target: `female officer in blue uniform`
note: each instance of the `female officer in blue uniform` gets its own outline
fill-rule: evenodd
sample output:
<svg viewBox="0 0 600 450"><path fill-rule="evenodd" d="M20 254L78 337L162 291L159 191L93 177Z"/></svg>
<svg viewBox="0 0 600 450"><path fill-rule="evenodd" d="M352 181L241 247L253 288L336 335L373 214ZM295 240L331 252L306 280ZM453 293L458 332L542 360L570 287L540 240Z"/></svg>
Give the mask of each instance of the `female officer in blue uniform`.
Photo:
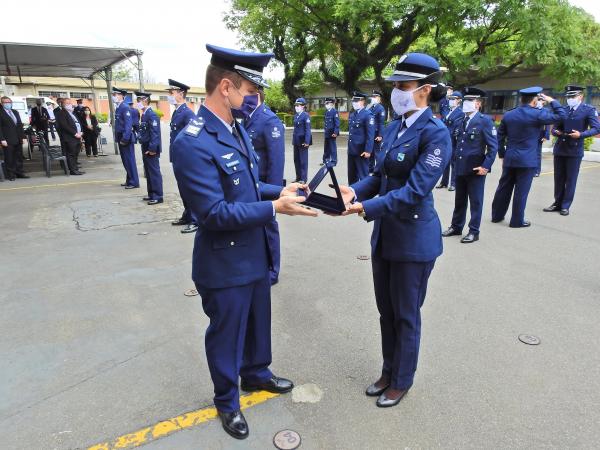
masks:
<svg viewBox="0 0 600 450"><path fill-rule="evenodd" d="M148 195L145 199L148 205L153 205L163 203L163 183L160 168L161 138L160 121L150 104L150 93L135 92L138 102L138 108L143 110L140 125L139 141L141 145L143 165L147 183L147 189Z"/></svg>
<svg viewBox="0 0 600 450"><path fill-rule="evenodd" d="M311 123L309 114L305 110L307 101L303 98L298 98L295 103L294 127L292 141L294 152L294 162L296 177L295 182L306 182L308 175L308 149L312 144Z"/></svg>
<svg viewBox="0 0 600 450"><path fill-rule="evenodd" d="M583 103L583 86L568 85L565 92L568 108L568 115L551 132L557 138L554 148L554 203L543 210L547 212L558 212L563 216L569 215L569 210L574 198L575 190L580 166L583 155L585 138L596 135L600 133L600 123L598 119L598 113L593 106Z"/></svg>
<svg viewBox="0 0 600 450"><path fill-rule="evenodd" d="M439 101L446 93L446 87L440 82L441 74L438 62L427 54L411 53L401 57L393 73L387 80L395 82L391 97L391 104L398 117L387 126L384 133L383 146L373 175L341 190L345 201L359 201L349 206L345 214L357 213L368 221L375 221L371 240L372 252L372 266L376 301L380 316L382 340L383 367L380 378L366 389L366 396L378 396L377 407L387 407L397 405L412 385L418 359L421 323L420 310L425 298L428 281L436 259L442 252L441 224L434 206L432 191L450 160L452 148L449 132L444 124L434 116L428 104Z"/></svg>

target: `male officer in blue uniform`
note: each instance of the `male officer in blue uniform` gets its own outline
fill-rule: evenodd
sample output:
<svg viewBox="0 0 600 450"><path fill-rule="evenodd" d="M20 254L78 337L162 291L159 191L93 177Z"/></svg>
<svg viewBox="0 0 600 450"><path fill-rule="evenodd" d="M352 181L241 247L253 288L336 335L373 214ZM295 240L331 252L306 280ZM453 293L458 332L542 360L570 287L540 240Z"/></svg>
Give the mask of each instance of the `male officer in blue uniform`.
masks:
<svg viewBox="0 0 600 450"><path fill-rule="evenodd" d="M192 119L196 117L193 111L187 106L186 97L190 87L185 84L172 79L168 79L169 88L167 90L169 95L167 97L169 103L175 108L171 117L170 126L170 137L169 160L172 164L172 158L171 151L174 140L181 131ZM184 208L182 215L178 220L172 222L172 225L177 226L186 225L180 233L191 233L196 231L198 227L197 221L193 216L190 209L187 204L186 200L182 196L182 201Z"/></svg>
<svg viewBox="0 0 600 450"><path fill-rule="evenodd" d="M469 233L461 239L461 243L472 243L478 241L483 207L485 179L494 162L498 149L497 131L491 118L481 114L482 100L487 95L485 91L471 86L464 89L464 102L463 107L465 117L457 128L455 161L456 181L455 205L451 225L442 235L446 237L456 235L461 235L466 219L467 206L470 202Z"/></svg>
<svg viewBox="0 0 600 450"><path fill-rule="evenodd" d="M512 214L509 226L515 228L528 227L532 224L524 218L525 210L528 195L537 166L537 152L540 130L545 125L560 122L566 115L565 109L554 99L542 93L543 87L531 87L520 90L520 106L505 113L498 130L498 156L504 159L502 174L492 204L492 222L497 223L503 221L513 196ZM550 103L551 112L548 108L540 109L536 108L538 98Z"/></svg>
<svg viewBox="0 0 600 450"><path fill-rule="evenodd" d="M365 108L367 94L357 91L353 93L352 104L353 110L350 114L349 119L348 156L348 183L352 184L368 176L369 174L369 160L374 148L375 128L375 119L369 110Z"/></svg>
<svg viewBox="0 0 600 450"><path fill-rule="evenodd" d="M312 139L310 115L306 111L306 100L303 98L298 98L295 103L294 127L292 141L294 152L294 162L296 178L295 182L303 183L307 181L308 173L308 151L311 144L312 146Z"/></svg>
<svg viewBox="0 0 600 450"><path fill-rule="evenodd" d="M373 173L376 160L380 152L383 138L383 131L385 127L386 112L384 107L381 103L382 93L374 89L372 92L370 107L369 108L374 120L374 142L373 151L369 160L369 173Z"/></svg>
<svg viewBox="0 0 600 450"><path fill-rule="evenodd" d="M205 337L206 354L215 392L214 401L224 429L236 439L245 439L249 433L248 426L240 409L238 385L241 376L241 388L246 391L265 390L277 393L289 392L294 387L291 381L274 376L269 367L271 362L270 267L272 261L265 229L277 214L317 216L316 212L302 207L298 203L305 199L297 196L297 190L308 186L292 183L286 188L259 182L258 157L245 130L234 118L247 118L257 106L259 86L267 86L261 74L273 54L249 53L207 45L212 57L206 72L205 85L207 97L198 114L177 137L172 147L173 167L182 193L198 220L199 228L195 235L192 273L196 287L202 299L202 306L210 321Z"/></svg>
<svg viewBox="0 0 600 450"><path fill-rule="evenodd" d="M125 102L129 105L132 121L132 127L133 134L132 136L133 142L135 145L138 141L138 137L140 129L140 116L139 111L134 105L132 95L126 95Z"/></svg>
<svg viewBox="0 0 600 450"><path fill-rule="evenodd" d="M148 205L155 205L163 202L163 183L160 168L161 138L160 119L153 110L150 104L150 93L135 91L138 102L137 107L143 112L141 118L139 140L141 146L144 170L147 183L148 196L144 198Z"/></svg>
<svg viewBox="0 0 600 450"><path fill-rule="evenodd" d="M139 188L139 181L135 156L135 150L134 146L135 138L133 131L133 124L131 110L128 104L124 101L127 91L113 87L113 101L116 105L115 116L115 136L117 141L122 162L126 172L126 181L121 185L128 189Z"/></svg>
<svg viewBox="0 0 600 450"><path fill-rule="evenodd" d="M264 183L283 187L283 181L285 157L285 127L279 118L264 102L264 90L260 89L259 94L259 104L256 110L242 123L248 133L259 159L259 180ZM270 277L271 285L275 285L278 281L280 269L280 242L278 222L274 219L266 225L267 238L272 258L272 266L270 270Z"/></svg>
<svg viewBox="0 0 600 450"><path fill-rule="evenodd" d="M439 184L436 188L448 188L449 191L455 191L455 178L456 180L455 164L457 137L460 131L464 121L465 115L461 107L462 97L462 93L458 91L453 91L447 96L449 111L446 115L441 117L442 120L448 129L452 140L453 148L453 152L451 162L446 168Z"/></svg>
<svg viewBox="0 0 600 450"><path fill-rule="evenodd" d="M326 110L324 120L324 146L323 161L322 165L328 162L333 166L337 165L337 137L339 134L339 129L340 123L339 114L335 106L335 98L329 97L325 99L325 104Z"/></svg>
<svg viewBox="0 0 600 450"><path fill-rule="evenodd" d="M563 216L567 216L574 198L579 169L584 152L584 139L600 133L600 123L598 119L598 113L593 106L583 103L583 95L584 87L575 85L568 85L565 92L568 108L566 117L551 131L557 138L554 148L554 203L543 210L547 212L558 212Z"/></svg>
<svg viewBox="0 0 600 450"><path fill-rule="evenodd" d="M447 89L447 93L445 97L440 100L439 104L439 108L440 118L443 118L447 116L451 109L449 101L450 101L450 97L453 93L453 87L450 83L446 85Z"/></svg>

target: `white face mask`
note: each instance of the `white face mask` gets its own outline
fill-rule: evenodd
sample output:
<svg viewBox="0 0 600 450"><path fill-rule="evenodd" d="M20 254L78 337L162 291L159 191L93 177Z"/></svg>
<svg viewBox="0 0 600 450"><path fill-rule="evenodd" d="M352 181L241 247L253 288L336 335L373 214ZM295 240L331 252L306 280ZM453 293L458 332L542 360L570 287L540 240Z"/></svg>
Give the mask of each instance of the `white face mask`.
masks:
<svg viewBox="0 0 600 450"><path fill-rule="evenodd" d="M69 112L73 112L74 108L72 104L67 104L66 106L65 104L65 109Z"/></svg>
<svg viewBox="0 0 600 450"><path fill-rule="evenodd" d="M537 101L536 104L536 108L538 109L542 109L544 105L542 101Z"/></svg>
<svg viewBox="0 0 600 450"><path fill-rule="evenodd" d="M354 110L358 110L363 108L362 103L358 101L354 101L353 103L352 101L352 106Z"/></svg>
<svg viewBox="0 0 600 450"><path fill-rule="evenodd" d="M455 99L451 99L450 101L449 99L449 104L450 108L455 108L457 105L457 100Z"/></svg>
<svg viewBox="0 0 600 450"><path fill-rule="evenodd" d="M144 107L143 103L141 102L137 102L136 106L137 106L138 109L143 109Z"/></svg>
<svg viewBox="0 0 600 450"><path fill-rule="evenodd" d="M378 97L371 97L370 100L371 103L374 104L379 104L380 102L380 98Z"/></svg>
<svg viewBox="0 0 600 450"><path fill-rule="evenodd" d="M477 111L477 109L475 105L475 101L471 100L465 100L463 103L462 109L464 113L469 113Z"/></svg>
<svg viewBox="0 0 600 450"><path fill-rule="evenodd" d="M397 115L403 115L407 112L417 110L418 108L416 105L414 98L413 93L422 88L424 85L410 91L404 91L397 88L393 88L391 95L391 103L392 107Z"/></svg>
<svg viewBox="0 0 600 450"><path fill-rule="evenodd" d="M580 104L580 100L579 97L575 97L573 98L567 98L567 103L570 108L574 108L578 106Z"/></svg>
<svg viewBox="0 0 600 450"><path fill-rule="evenodd" d="M176 105L177 103L174 97L175 96L169 95L167 97L168 103L172 105Z"/></svg>
<svg viewBox="0 0 600 450"><path fill-rule="evenodd" d="M296 107L295 105L295 110L298 114L304 111L304 110L303 106L301 106L297 105Z"/></svg>
<svg viewBox="0 0 600 450"><path fill-rule="evenodd" d="M329 110L333 109L334 105L330 103L326 103L328 104L325 104L325 108L329 111Z"/></svg>
<svg viewBox="0 0 600 450"><path fill-rule="evenodd" d="M122 102L120 100L116 95L112 95L112 98L113 102L118 104Z"/></svg>

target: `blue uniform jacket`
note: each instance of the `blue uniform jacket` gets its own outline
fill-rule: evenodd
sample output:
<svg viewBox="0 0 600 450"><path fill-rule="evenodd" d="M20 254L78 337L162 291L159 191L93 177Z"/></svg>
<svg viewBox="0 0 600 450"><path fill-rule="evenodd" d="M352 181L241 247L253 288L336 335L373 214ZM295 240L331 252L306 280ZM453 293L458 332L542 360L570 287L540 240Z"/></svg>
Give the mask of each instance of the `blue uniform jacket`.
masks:
<svg viewBox="0 0 600 450"><path fill-rule="evenodd" d="M258 158L243 127L238 128L240 136L244 143L245 149L220 120L203 105L199 110L197 119L193 119L176 138L172 146L173 166L180 190L198 221L199 228L196 233L193 256L192 275L194 282L209 289L223 288L249 284L266 277L272 260L267 245L265 227L273 218L273 206L270 200L278 198L282 187L261 183L258 176Z"/></svg>
<svg viewBox="0 0 600 450"><path fill-rule="evenodd" d="M456 147L455 169L457 175L468 175L476 173L472 170L480 166L485 168L490 171L496 157L498 148L497 131L491 118L476 111L468 124L466 131L464 128L464 120L458 127L458 131Z"/></svg>
<svg viewBox="0 0 600 450"><path fill-rule="evenodd" d="M557 126L553 128L552 134L559 137L555 144L553 154L559 156L583 157L584 151L584 139L600 133L600 123L596 109L590 105L582 103L574 111L567 107L567 116ZM578 140L566 135L557 136L555 130L570 132L572 130L580 131L581 136Z"/></svg>
<svg viewBox="0 0 600 450"><path fill-rule="evenodd" d="M292 144L295 145L301 145L303 144L312 145L311 123L310 119L310 115L305 111L294 114L294 126Z"/></svg>
<svg viewBox="0 0 600 450"><path fill-rule="evenodd" d="M135 139L132 133L133 123L131 109L126 103L122 103L116 108L115 115L115 133L117 141L125 143L135 142Z"/></svg>
<svg viewBox="0 0 600 450"><path fill-rule="evenodd" d="M259 179L266 183L281 186L283 185L283 180L285 157L285 128L278 116L274 113L263 102L254 112L250 118L244 121L244 127L248 133L259 159Z"/></svg>
<svg viewBox="0 0 600 450"><path fill-rule="evenodd" d="M559 122L566 117L566 110L555 100L550 103L552 111L546 108L538 109L529 105L522 105L505 113L498 130L499 157L504 159L503 167L534 168L538 167L538 158L537 154L541 127L545 125Z"/></svg>
<svg viewBox="0 0 600 450"><path fill-rule="evenodd" d="M368 221L375 220L371 241L372 251L380 244L382 257L389 260L411 262L423 262L432 261L442 253L441 225L434 204L432 191L450 160L452 151L450 137L447 129L442 122L434 117L429 107L404 133L401 137L397 138L402 120L391 121L385 129L382 150L378 158L374 174L352 185L358 200L362 202Z"/></svg>
<svg viewBox="0 0 600 450"><path fill-rule="evenodd" d="M448 129L452 140L453 146L456 146L456 140L461 127L462 127L465 115L461 107L457 107L450 112L450 110L448 111L449 115L442 116L442 120Z"/></svg>
<svg viewBox="0 0 600 450"><path fill-rule="evenodd" d="M180 132L190 121L192 119L196 117L194 113L187 105L188 104L183 103L178 107L174 111L171 117L170 126L170 151L169 158L172 163L171 147L175 139Z"/></svg>
<svg viewBox="0 0 600 450"><path fill-rule="evenodd" d="M330 110L326 110L324 120L324 134L325 138L331 138L331 135L334 134L339 135L339 128L340 124L339 115L338 111L334 107Z"/></svg>
<svg viewBox="0 0 600 450"><path fill-rule="evenodd" d="M439 112L441 117L443 118L447 116L451 109L449 105L449 100L446 96L439 101Z"/></svg>
<svg viewBox="0 0 600 450"><path fill-rule="evenodd" d="M369 110L365 108L355 111L350 114L349 123L348 155L360 156L363 152L372 153L374 145L375 129L375 121L373 116Z"/></svg>
<svg viewBox="0 0 600 450"><path fill-rule="evenodd" d="M158 153L161 153L161 139L160 120L152 108L148 108L142 115L141 119L140 128L139 142L144 145L147 150Z"/></svg>
<svg viewBox="0 0 600 450"><path fill-rule="evenodd" d="M135 108L130 107L131 114L132 120L132 126L134 143L137 143L137 137L139 133L140 127L140 118L139 111Z"/></svg>
<svg viewBox="0 0 600 450"><path fill-rule="evenodd" d="M374 131L374 137L382 137L385 126L385 122L386 116L385 108L380 103L376 103L371 106L370 110L372 115L373 115L375 128Z"/></svg>

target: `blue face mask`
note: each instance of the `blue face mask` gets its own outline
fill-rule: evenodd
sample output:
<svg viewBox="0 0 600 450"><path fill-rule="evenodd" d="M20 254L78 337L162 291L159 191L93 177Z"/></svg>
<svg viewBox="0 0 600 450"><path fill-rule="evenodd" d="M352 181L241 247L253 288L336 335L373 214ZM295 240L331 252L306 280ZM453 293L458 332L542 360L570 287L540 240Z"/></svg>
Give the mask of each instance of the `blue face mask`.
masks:
<svg viewBox="0 0 600 450"><path fill-rule="evenodd" d="M3 103L2 105L5 110L9 110L12 109L12 103Z"/></svg>
<svg viewBox="0 0 600 450"><path fill-rule="evenodd" d="M248 95L244 96L241 106L238 108L231 108L232 116L237 119L246 119L254 112L258 105L258 93L253 95Z"/></svg>

